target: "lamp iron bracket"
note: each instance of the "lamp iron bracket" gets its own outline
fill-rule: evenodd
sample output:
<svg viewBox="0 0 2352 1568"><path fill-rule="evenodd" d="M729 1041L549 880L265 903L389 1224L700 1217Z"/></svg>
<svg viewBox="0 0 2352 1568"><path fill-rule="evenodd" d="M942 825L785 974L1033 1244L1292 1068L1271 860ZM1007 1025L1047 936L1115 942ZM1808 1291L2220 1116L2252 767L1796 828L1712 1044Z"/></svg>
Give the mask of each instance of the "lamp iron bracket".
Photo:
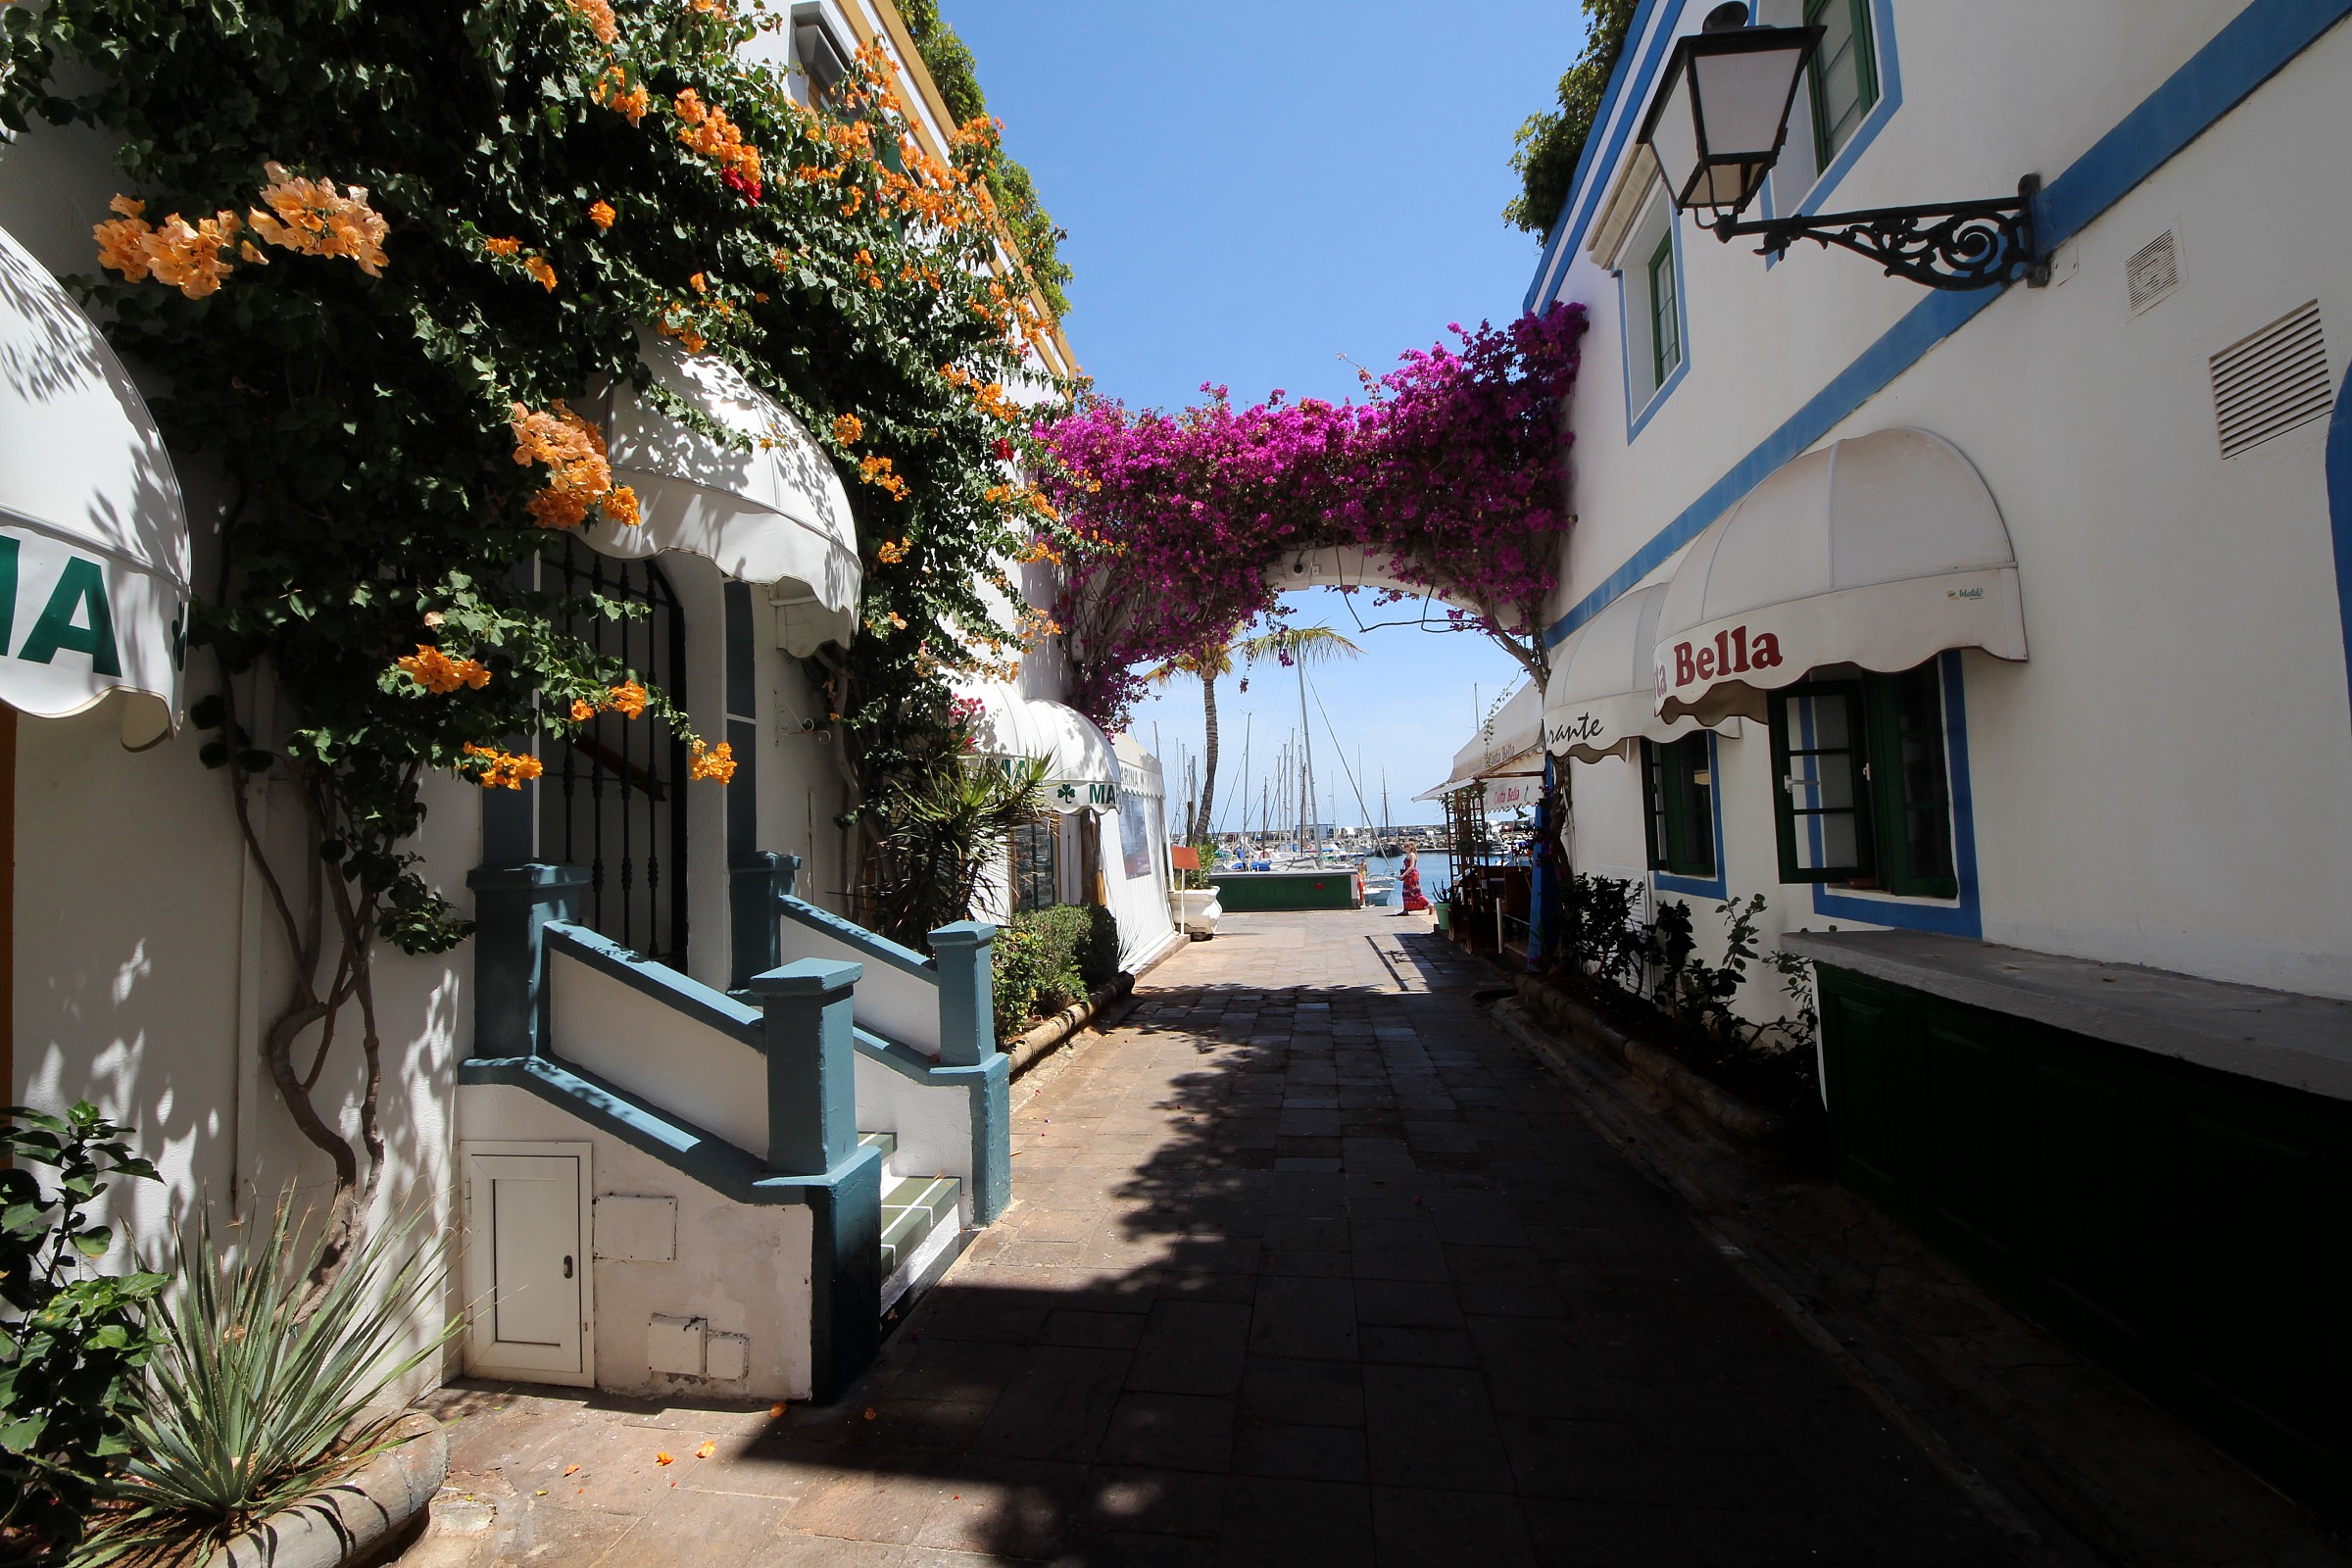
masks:
<svg viewBox="0 0 2352 1568"><path fill-rule="evenodd" d="M1845 248L1882 265L1886 273L1941 290L1969 290L2003 286L2019 280L2039 288L2050 280L2050 260L2039 248L2032 211L2041 183L2038 175L2026 175L2015 198L1829 214L1802 215L1741 222L1726 219L1700 223L1724 241L1751 237L1761 240L1756 254L1778 257L1799 238Z"/></svg>

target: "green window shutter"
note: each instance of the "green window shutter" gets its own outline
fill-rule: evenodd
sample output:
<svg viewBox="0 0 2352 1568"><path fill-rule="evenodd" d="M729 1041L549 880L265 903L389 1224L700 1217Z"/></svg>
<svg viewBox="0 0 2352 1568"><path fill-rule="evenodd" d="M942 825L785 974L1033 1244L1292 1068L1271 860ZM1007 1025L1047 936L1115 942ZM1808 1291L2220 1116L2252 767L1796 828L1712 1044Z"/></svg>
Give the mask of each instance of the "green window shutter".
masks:
<svg viewBox="0 0 2352 1568"><path fill-rule="evenodd" d="M1953 855L1951 800L1938 661L1896 675L1865 675L1870 760L1868 778L1883 884L1890 894L1953 899L1958 893Z"/></svg>
<svg viewBox="0 0 2352 1568"><path fill-rule="evenodd" d="M1650 868L1684 876L1710 877L1716 873L1713 781L1708 737L1702 732L1666 745L1643 741Z"/></svg>
<svg viewBox="0 0 2352 1568"><path fill-rule="evenodd" d="M1664 781L1663 748L1645 738L1640 742L1643 785L1644 814L1647 865L1654 870L1669 869L1668 849L1670 838L1666 822L1666 791Z"/></svg>
<svg viewBox="0 0 2352 1568"><path fill-rule="evenodd" d="M1646 275L1650 311L1653 386L1662 386L1668 375L1681 364L1682 356L1673 248L1672 220L1648 262Z"/></svg>
<svg viewBox="0 0 2352 1568"><path fill-rule="evenodd" d="M1846 881L1869 876L1875 871L1873 835L1865 774L1868 758L1863 693L1859 681L1805 682L1771 694L1768 708L1782 882Z"/></svg>
<svg viewBox="0 0 2352 1568"><path fill-rule="evenodd" d="M1805 19L1808 24L1819 24L1825 29L1807 75L1813 120L1817 168L1825 170L1880 97L1870 0L1807 0Z"/></svg>

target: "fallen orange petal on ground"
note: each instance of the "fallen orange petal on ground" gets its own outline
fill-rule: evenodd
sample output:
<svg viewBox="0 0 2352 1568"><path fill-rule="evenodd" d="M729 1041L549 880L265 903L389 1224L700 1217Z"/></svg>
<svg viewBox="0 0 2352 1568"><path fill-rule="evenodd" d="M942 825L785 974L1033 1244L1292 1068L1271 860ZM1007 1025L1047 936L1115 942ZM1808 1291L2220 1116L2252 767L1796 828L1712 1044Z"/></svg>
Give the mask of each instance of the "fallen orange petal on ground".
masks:
<svg viewBox="0 0 2352 1568"><path fill-rule="evenodd" d="M655 1457L658 1465L666 1466L673 1463L673 1455L665 1451L658 1451Z"/></svg>
<svg viewBox="0 0 2352 1568"><path fill-rule="evenodd" d="M695 1456L699 1459L706 1459L713 1455L718 1447L715 1440L707 1440L695 1449Z"/></svg>

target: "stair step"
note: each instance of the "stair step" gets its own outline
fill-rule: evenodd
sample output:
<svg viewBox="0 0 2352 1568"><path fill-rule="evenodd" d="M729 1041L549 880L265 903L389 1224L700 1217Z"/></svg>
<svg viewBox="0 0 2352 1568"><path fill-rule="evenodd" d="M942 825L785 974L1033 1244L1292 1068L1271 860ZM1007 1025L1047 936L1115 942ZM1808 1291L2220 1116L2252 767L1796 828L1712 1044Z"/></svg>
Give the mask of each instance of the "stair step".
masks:
<svg viewBox="0 0 2352 1568"><path fill-rule="evenodd" d="M881 1272L886 1281L894 1277L935 1231L943 1226L953 1228L959 1223L960 1180L951 1177L908 1177L886 1182L882 1197L881 1233Z"/></svg>
<svg viewBox="0 0 2352 1568"><path fill-rule="evenodd" d="M897 1149L897 1139L893 1132L860 1132L858 1142L860 1148L873 1147L878 1149L886 1173Z"/></svg>

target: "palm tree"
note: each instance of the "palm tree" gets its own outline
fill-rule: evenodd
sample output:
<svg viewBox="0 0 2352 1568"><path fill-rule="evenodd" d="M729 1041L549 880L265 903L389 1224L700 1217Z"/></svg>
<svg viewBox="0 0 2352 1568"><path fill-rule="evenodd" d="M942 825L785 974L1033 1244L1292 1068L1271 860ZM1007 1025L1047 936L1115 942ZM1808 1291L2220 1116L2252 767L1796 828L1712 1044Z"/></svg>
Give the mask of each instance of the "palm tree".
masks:
<svg viewBox="0 0 2352 1568"><path fill-rule="evenodd" d="M1198 842L1208 838L1219 751L1219 735L1215 681L1232 672L1236 655L1250 664L1270 658L1285 663L1307 663L1339 657L1360 657L1362 648L1327 625L1298 627L1278 626L1255 636L1236 640L1228 635L1194 653L1176 656L1148 671L1145 677L1150 684L1164 685L1182 674L1201 681L1204 705L1204 748L1201 792L1187 833L1187 841Z"/></svg>

